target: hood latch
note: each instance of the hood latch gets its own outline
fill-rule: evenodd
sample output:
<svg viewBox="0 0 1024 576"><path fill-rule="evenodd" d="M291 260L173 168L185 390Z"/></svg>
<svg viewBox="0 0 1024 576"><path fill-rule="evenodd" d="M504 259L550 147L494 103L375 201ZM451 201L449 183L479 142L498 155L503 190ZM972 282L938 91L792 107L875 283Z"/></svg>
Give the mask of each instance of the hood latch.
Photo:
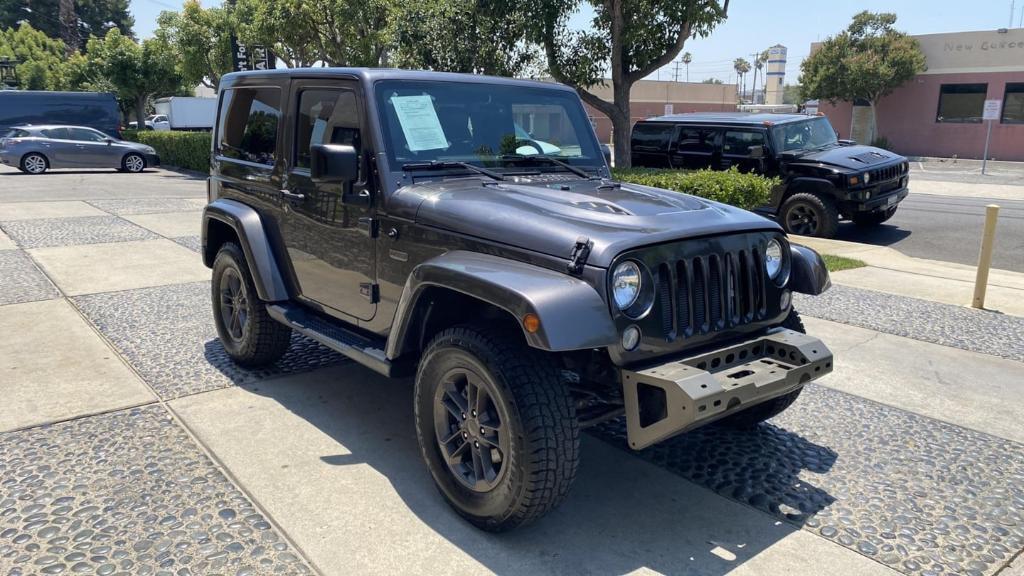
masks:
<svg viewBox="0 0 1024 576"><path fill-rule="evenodd" d="M571 252L570 259L567 269L570 274L581 275L591 250L592 244L588 236L579 236L574 245Z"/></svg>

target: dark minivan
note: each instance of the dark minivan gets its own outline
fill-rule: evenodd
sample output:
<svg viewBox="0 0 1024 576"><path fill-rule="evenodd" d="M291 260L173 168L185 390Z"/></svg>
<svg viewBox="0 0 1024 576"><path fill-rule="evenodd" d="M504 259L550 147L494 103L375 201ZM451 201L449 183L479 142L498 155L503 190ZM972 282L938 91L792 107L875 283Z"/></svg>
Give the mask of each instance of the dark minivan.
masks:
<svg viewBox="0 0 1024 576"><path fill-rule="evenodd" d="M692 113L658 117L638 122L633 129L631 145L632 164L636 167L727 170L735 166L741 171L780 177L782 184L773 191L770 204L757 210L776 218L788 233L822 237L834 237L841 217L860 225L877 225L892 217L898 205L908 194L908 159L889 151L840 139L826 117L795 114L736 113Z"/></svg>
<svg viewBox="0 0 1024 576"><path fill-rule="evenodd" d="M36 125L67 125L82 126L96 129L113 138L120 138L120 112L115 96L110 93L86 92L28 91L0 91L0 135L15 126Z"/></svg>

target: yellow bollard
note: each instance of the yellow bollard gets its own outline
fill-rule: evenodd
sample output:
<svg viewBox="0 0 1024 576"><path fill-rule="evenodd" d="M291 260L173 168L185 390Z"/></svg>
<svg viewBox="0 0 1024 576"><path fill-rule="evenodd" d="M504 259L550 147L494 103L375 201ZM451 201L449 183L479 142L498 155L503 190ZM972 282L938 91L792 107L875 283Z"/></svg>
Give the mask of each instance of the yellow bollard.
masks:
<svg viewBox="0 0 1024 576"><path fill-rule="evenodd" d="M972 307L982 309L984 305L988 278L991 262L997 221L999 209L998 205L991 204L986 207L986 215L977 270Z"/></svg>

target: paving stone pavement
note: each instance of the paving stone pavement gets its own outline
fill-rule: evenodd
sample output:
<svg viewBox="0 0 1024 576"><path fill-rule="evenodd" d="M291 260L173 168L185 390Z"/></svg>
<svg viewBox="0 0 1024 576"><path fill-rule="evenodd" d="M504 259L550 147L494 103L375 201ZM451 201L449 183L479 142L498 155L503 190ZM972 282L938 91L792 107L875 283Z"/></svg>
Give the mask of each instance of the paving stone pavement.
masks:
<svg viewBox="0 0 1024 576"><path fill-rule="evenodd" d="M85 217L36 219L2 222L0 226L8 236L20 246L27 249L36 248L133 241L155 239L159 236L143 228L115 216L90 216Z"/></svg>
<svg viewBox="0 0 1024 576"><path fill-rule="evenodd" d="M908 574L992 574L1024 546L1024 445L914 414L810 383L796 403L772 421L747 432L713 424L635 453L640 457L733 500L748 504ZM614 421L593 430L595 435L627 451L624 422Z"/></svg>
<svg viewBox="0 0 1024 576"><path fill-rule="evenodd" d="M831 289L817 297L794 294L794 305L802 314L897 335L1024 362L1024 318L884 293L841 285L833 285Z"/></svg>
<svg viewBox="0 0 1024 576"><path fill-rule="evenodd" d="M209 281L88 295L72 298L80 310L114 345L127 360L164 400L254 381L281 374L301 372L348 361L345 357L294 333L290 351L273 366L259 369L244 369L231 361L218 339L212 318Z"/></svg>
<svg viewBox="0 0 1024 576"><path fill-rule="evenodd" d="M0 305L12 304L51 299L59 297L58 291L46 276L33 262L29 256L21 250L0 250Z"/></svg>
<svg viewBox="0 0 1024 576"><path fill-rule="evenodd" d="M196 235L197 236L190 236L178 237L171 239L175 242L196 252L201 252L202 249L200 236Z"/></svg>
<svg viewBox="0 0 1024 576"><path fill-rule="evenodd" d="M150 406L4 434L0 443L0 575L82 573L99 574L176 574L180 576L225 573L240 575L312 573L308 567L242 491L233 485L160 406Z"/></svg>
<svg viewBox="0 0 1024 576"><path fill-rule="evenodd" d="M203 209L207 203L205 199L185 198L141 198L139 199L107 199L89 200L88 202L95 207L115 215L133 215L170 212L178 212Z"/></svg>

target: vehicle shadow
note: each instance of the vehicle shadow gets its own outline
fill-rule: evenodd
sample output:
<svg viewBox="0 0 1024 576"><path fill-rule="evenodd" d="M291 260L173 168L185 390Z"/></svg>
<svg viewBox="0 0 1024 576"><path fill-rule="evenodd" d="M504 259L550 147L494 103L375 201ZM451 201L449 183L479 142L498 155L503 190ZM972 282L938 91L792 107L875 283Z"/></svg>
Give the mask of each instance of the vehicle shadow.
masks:
<svg viewBox="0 0 1024 576"><path fill-rule="evenodd" d="M790 538L799 528L719 497L682 477L721 492L721 487L707 480L718 477L715 468L756 492L814 494L798 500L825 507L835 499L797 477L803 466L815 472L829 469L836 454L776 427L720 437L710 433L686 441L666 443L664 450L638 458L610 444L617 441L602 430L605 442L588 433L583 435L581 463L575 484L566 502L542 521L510 533L495 535L479 531L458 517L439 496L420 456L413 425L411 380L387 380L360 366L350 364L240 387L272 401L300 419L281 432L297 444L282 452L290 462L275 462L269 468L303 468L304 492L317 495L319 517L304 520L343 527L325 532L325 538L334 539L322 554L303 546L318 565L348 565L345 528L355 523L372 525L382 550L361 552L363 560L378 563L383 553L393 565L431 566L433 552L448 566L463 562L503 574L577 573L620 574L646 568L661 573L724 574L747 562L768 562L762 553L804 556L811 563L813 551L803 549ZM305 506L296 494L254 494L272 508ZM366 466L387 481L387 489L377 490L352 481ZM685 457L686 475L666 464L676 456ZM304 453L316 438L317 453ZM442 553L451 544L462 551ZM338 514L351 515L347 520L335 519ZM373 502L360 501L371 493ZM788 457L792 462L773 462Z"/></svg>
<svg viewBox="0 0 1024 576"><path fill-rule="evenodd" d="M910 236L912 232L896 225L885 223L877 226L867 227L861 227L851 222L842 222L839 226L835 239L881 246L888 246L896 243Z"/></svg>

